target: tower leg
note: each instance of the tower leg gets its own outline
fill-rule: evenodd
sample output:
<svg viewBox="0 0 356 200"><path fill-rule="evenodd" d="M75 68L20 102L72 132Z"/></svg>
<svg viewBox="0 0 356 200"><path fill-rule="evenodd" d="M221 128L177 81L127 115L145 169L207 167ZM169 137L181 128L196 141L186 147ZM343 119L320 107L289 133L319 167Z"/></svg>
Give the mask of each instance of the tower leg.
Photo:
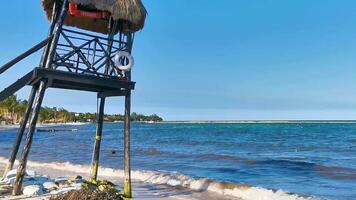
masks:
<svg viewBox="0 0 356 200"><path fill-rule="evenodd" d="M125 96L125 108L124 127L124 196L127 198L132 198L131 181L131 175L130 156L130 120L131 100L131 92L132 91L128 90L126 95Z"/></svg>
<svg viewBox="0 0 356 200"><path fill-rule="evenodd" d="M105 98L99 98L99 102L98 119L96 133L95 141L92 160L91 173L91 181L95 183L97 180L97 176L99 164L100 150L101 141L103 125L104 110L105 102ZM111 52L113 43L113 38L115 33L117 22L115 21L114 23L110 25L109 30L110 33L108 38L107 53L111 56ZM106 61L105 74L108 74L108 69L110 65L109 60Z"/></svg>
<svg viewBox="0 0 356 200"><path fill-rule="evenodd" d="M95 183L97 179L98 168L99 164L99 160L100 148L102 133L103 126L104 110L105 102L105 98L99 98L99 101L98 120L97 124L95 141L93 153L91 171L91 181Z"/></svg>
<svg viewBox="0 0 356 200"><path fill-rule="evenodd" d="M5 178L7 173L12 169L20 146L27 123L30 116L33 103L35 96L37 87L33 86L30 94L27 107L19 128L15 142L13 146L13 149L4 172L3 178Z"/></svg>
<svg viewBox="0 0 356 200"><path fill-rule="evenodd" d="M41 80L35 96L34 101L32 108L32 114L30 119L29 126L26 136L26 139L17 170L16 178L13 187L13 195L17 195L21 194L23 178L25 174L28 156L32 143L34 133L37 121L41 106L44 96L47 85L47 80ZM48 46L45 51L43 55L45 56L41 58L41 67L50 68L52 64L55 53L55 51L58 41L63 24L67 13L68 7L68 0L63 0L62 3L58 18L53 16L52 24L49 32L54 34L51 43L46 46Z"/></svg>
<svg viewBox="0 0 356 200"><path fill-rule="evenodd" d="M33 112L31 117L30 119L28 131L26 137L26 139L21 157L19 161L19 165L17 169L17 172L15 181L13 187L13 195L17 195L21 194L22 184L23 178L25 174L27 161L29 152L31 147L33 136L41 106L42 102L45 92L47 84L47 80L42 80L36 92L33 108L32 107Z"/></svg>

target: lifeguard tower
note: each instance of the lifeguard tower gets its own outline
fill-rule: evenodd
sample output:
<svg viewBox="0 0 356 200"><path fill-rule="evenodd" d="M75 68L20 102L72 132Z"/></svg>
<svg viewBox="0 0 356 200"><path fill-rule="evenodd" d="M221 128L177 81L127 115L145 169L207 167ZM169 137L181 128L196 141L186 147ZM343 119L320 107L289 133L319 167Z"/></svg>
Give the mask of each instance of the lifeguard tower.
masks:
<svg viewBox="0 0 356 200"><path fill-rule="evenodd" d="M12 169L27 125L26 139L22 153L19 159L19 164L13 190L14 196L22 193L22 183L26 168L27 159L30 152L31 144L43 98L47 88L56 88L96 92L99 103L97 124L93 154L92 158L91 179L95 182L97 178L100 145L103 126L103 121L105 98L113 96L125 96L124 147L124 170L125 174L124 187L124 193L125 197L131 198L130 151L130 120L131 92L136 84L131 79L131 68L133 64L131 53L135 32L143 28L146 15L146 11L141 0L42 0L42 5L50 22L50 26L47 38L0 68L0 74L35 52L43 48L43 51L39 65L0 93L0 102L26 85L32 86L27 108L18 131L5 173Z"/></svg>

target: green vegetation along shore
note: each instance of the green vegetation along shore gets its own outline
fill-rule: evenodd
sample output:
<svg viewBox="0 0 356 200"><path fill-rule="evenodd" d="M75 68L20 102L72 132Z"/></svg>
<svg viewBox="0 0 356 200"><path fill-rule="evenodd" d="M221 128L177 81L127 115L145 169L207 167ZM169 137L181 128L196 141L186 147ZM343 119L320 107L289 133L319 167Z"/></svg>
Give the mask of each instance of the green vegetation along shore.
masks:
<svg viewBox="0 0 356 200"><path fill-rule="evenodd" d="M97 117L96 113L84 113L72 112L67 110L63 108L59 108L53 107L54 108L46 107L42 107L39 116L39 123L57 123L80 122L95 122ZM0 123L11 124L16 124L20 122L22 117L25 113L28 102L24 100L17 99L16 95L12 95L5 100L0 103ZM160 122L164 120L162 118L155 114L147 116L142 114L132 113L131 116L131 121L154 122ZM115 114L111 115L105 114L104 117L104 121L109 122L124 121L124 116L119 114Z"/></svg>

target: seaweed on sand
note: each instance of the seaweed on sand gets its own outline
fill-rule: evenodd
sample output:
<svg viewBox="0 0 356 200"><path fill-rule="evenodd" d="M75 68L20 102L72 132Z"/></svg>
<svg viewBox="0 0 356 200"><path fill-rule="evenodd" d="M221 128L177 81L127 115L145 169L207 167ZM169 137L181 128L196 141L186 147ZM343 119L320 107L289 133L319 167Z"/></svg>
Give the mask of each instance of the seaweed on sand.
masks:
<svg viewBox="0 0 356 200"><path fill-rule="evenodd" d="M122 195L115 187L115 185L108 181L99 181L96 183L86 182L82 183L82 188L83 189L70 191L64 194L59 195L51 197L50 200L122 200L124 199Z"/></svg>

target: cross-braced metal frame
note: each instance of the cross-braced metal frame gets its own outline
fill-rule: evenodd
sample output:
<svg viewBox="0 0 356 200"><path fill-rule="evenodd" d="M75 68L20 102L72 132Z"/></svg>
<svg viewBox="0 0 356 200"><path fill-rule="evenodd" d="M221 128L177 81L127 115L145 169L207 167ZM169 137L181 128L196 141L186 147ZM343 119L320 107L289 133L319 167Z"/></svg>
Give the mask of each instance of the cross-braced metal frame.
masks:
<svg viewBox="0 0 356 200"><path fill-rule="evenodd" d="M82 74L88 74L103 77L113 77L115 78L120 77L124 78L124 73L116 67L113 58L120 51L130 51L133 40L128 41L128 38L133 38L132 36L127 38L127 34L119 33L119 40L105 38L67 29L62 29L61 33L61 37L57 45L55 58L53 62L52 69L60 70Z"/></svg>
<svg viewBox="0 0 356 200"><path fill-rule="evenodd" d="M38 117L45 91L49 87L94 91L98 92L99 105L98 110L98 119L92 160L91 175L91 180L96 183L99 163L99 156L103 125L103 119L105 102L105 98L109 96L125 96L124 146L124 170L125 174L124 187L124 195L129 198L132 196L131 189L130 154L130 122L131 92L134 84L131 80L131 72L124 73L115 67L113 59L118 51L124 51L131 52L134 34L120 31L118 34L118 39L114 39L119 21L110 20L109 33L107 37L103 37L86 33L63 28L68 9L68 0L57 0L54 5L51 24L48 36L48 38L18 57L0 68L0 74L27 56L44 47L39 67L31 74L26 75L15 84L0 93L0 99L15 91L27 83L33 86L29 97L28 106L18 131L17 137L4 174L13 168L14 164L27 123L28 125L25 143L20 157L13 189L13 194L17 195L21 194L22 184L26 169L26 165L32 142ZM115 86L109 87L113 82L119 84ZM124 63L128 61L124 60L120 61ZM80 86L75 86L70 84L77 84ZM92 85L97 83L96 88Z"/></svg>

